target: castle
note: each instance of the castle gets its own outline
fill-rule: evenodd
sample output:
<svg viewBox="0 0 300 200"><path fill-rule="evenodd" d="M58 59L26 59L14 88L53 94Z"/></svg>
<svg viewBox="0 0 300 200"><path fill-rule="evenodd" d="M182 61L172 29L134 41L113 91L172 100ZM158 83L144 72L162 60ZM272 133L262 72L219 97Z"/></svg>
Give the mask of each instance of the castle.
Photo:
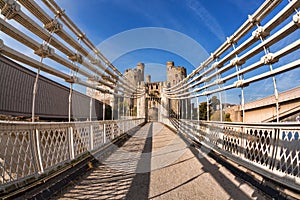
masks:
<svg viewBox="0 0 300 200"><path fill-rule="evenodd" d="M173 61L168 61L166 64L166 74L167 80L164 82L151 82L151 75L146 75L144 80L144 73L145 65L142 63L138 63L135 69L129 69L125 70L124 76L132 83L136 86L140 86L145 88L145 99L135 100L137 99L131 101L129 106L130 110L134 110L130 113L136 114L139 118L145 116L151 121L157 121L160 113L162 109L169 110L165 106L161 100L161 96L163 88L171 87L175 85L186 77L186 68L178 66L175 66ZM178 114L178 100L169 100L171 101L165 104L170 106L170 114ZM146 105L145 110L142 106ZM139 113L135 113L138 109Z"/></svg>
<svg viewBox="0 0 300 200"><path fill-rule="evenodd" d="M168 61L166 64L166 73L167 77L166 81L162 82L151 82L151 75L145 75L145 67L144 63L138 63L136 68L126 69L124 73L124 76L132 85L140 87L145 89L145 96L141 98L135 99L123 98L120 100L122 103L123 115L130 116L145 117L151 121L157 121L159 117L161 117L162 110L170 110L170 113L166 113L166 115L179 114L178 105L178 100L169 100L169 102L162 102L162 96L163 88L171 87L175 85L185 78L187 74L185 67L175 66L173 61ZM98 94L93 93L93 97L101 101L104 100L111 103L114 101L112 96L105 95L105 100L103 94L97 93ZM91 91L87 91L87 95L91 95ZM170 109L167 108L168 105Z"/></svg>

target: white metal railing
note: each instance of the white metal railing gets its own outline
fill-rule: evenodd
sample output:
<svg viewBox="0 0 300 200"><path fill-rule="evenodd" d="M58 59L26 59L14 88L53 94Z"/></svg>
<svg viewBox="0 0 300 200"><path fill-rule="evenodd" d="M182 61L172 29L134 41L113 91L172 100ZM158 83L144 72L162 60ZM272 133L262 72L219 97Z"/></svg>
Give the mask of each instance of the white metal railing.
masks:
<svg viewBox="0 0 300 200"><path fill-rule="evenodd" d="M135 86L108 60L71 19L55 1L42 1L49 10L32 0L21 0L17 2L13 0L0 0L0 13L5 19L0 19L0 23L3 28L2 32L22 43L34 51L34 53L43 58L47 57L61 65L75 71L88 78L94 78L94 80L111 89L121 92L123 96L135 94L141 94L144 92ZM5 41L0 41L1 45L1 53L11 58L34 67L58 77L62 78L71 83L75 82L82 85L96 89L104 93L116 93L113 91L92 85L76 76L70 76L63 72L48 66L44 66L38 61L16 50L5 45ZM11 23L12 19L21 25L26 29L47 43L40 44L41 42L17 29ZM84 69L78 67L75 63L81 65ZM61 56L58 51L66 56ZM29 12L23 12L25 8ZM44 26L40 26L41 21ZM119 95L117 92L115 95Z"/></svg>
<svg viewBox="0 0 300 200"><path fill-rule="evenodd" d="M106 144L110 143L113 139L118 137L122 134L139 125L145 121L144 118L138 118L127 120L105 121L79 122L64 122L56 123L51 122L47 123L15 122L0 121L0 188L1 190L13 184L17 184L33 177L38 178L39 176L64 165L72 161L89 152L93 153L94 151L98 150Z"/></svg>
<svg viewBox="0 0 300 200"><path fill-rule="evenodd" d="M180 133L210 148L240 164L252 170L278 182L300 191L300 128L299 123L256 123L252 124L225 122L213 122L190 120L185 120L171 119Z"/></svg>
<svg viewBox="0 0 300 200"><path fill-rule="evenodd" d="M241 100L240 101L242 114L245 116L245 96L246 90L253 91L254 84L270 78L272 82L274 93L276 109L276 119L279 123L280 110L278 90L279 86L276 79L280 76L284 76L300 67L300 62L298 52L300 45L299 31L300 23L300 13L298 10L300 6L300 0L294 0L286 1L278 0L267 0L251 15L249 15L247 20L215 51L191 73L187 77L177 84L165 89L164 92L168 99L184 101L186 99L195 101L199 98L206 98L207 103L213 95L220 95L220 106L222 109L222 96L226 91L231 92L239 88Z"/></svg>

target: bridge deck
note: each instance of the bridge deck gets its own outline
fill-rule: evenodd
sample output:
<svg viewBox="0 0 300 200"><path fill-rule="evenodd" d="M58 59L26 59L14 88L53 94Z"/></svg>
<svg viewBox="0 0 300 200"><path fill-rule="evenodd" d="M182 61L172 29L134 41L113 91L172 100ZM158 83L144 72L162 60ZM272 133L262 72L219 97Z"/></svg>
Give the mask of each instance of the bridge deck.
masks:
<svg viewBox="0 0 300 200"><path fill-rule="evenodd" d="M260 199L264 196L254 188L229 172L228 170L206 154L203 150L196 149L187 144L177 135L169 129L161 124L155 123L149 123L142 127L122 146L118 148L99 165L94 167L88 174L78 180L73 182L73 185L66 188L61 191L59 198L64 199L166 199Z"/></svg>

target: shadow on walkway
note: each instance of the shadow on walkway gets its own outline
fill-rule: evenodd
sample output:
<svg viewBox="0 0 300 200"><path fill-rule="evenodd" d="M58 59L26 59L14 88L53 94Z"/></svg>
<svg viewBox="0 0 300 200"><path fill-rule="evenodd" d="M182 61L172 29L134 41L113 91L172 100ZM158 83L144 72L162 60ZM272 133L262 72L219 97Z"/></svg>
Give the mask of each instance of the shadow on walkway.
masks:
<svg viewBox="0 0 300 200"><path fill-rule="evenodd" d="M114 144L109 148L94 157L98 160L98 161L92 169L71 182L72 183L63 188L54 196L50 199L148 199L149 193L151 162L152 141L153 129L153 123L149 123L144 126L134 130L126 136L128 138L124 141L120 141Z"/></svg>
<svg viewBox="0 0 300 200"><path fill-rule="evenodd" d="M220 161L216 155L212 154L210 150L198 143L196 147L193 143L180 133L178 134L185 143L186 143L190 150L197 159L199 163L203 166L202 169L205 173L209 173L213 178L226 192L230 197L230 199L252 199L254 198L260 200L264 199L268 199L263 193L255 189L253 193L249 196L243 191L238 188L245 183L248 184L244 180L236 176L232 179L225 176L219 169L226 163ZM172 123L177 129L179 125L179 121L173 119ZM225 166L232 174L232 169L227 168L230 166ZM215 162L214 164L209 160L214 160Z"/></svg>
<svg viewBox="0 0 300 200"><path fill-rule="evenodd" d="M134 177L128 192L126 196L126 199L137 199L141 200L144 199L148 199L149 193L150 181L151 161L152 144L153 128L153 123L151 123L148 132L144 147L142 151L142 155L143 159L140 159L137 165L137 170L138 172Z"/></svg>
<svg viewBox="0 0 300 200"><path fill-rule="evenodd" d="M200 150L196 149L183 135L179 134L180 138L176 136L186 148L186 153L164 166L153 171L155 162L161 163L170 154L177 152L172 142L169 142L170 138L165 135L156 134L155 123L149 123L133 132L129 134L127 141L112 145L111 149L107 151L103 151L94 157L100 161L92 170L75 180L67 187L62 189L59 197L55 197L52 199L130 199L134 200L155 199L200 199L204 198L233 199L263 199L261 194L259 194L252 188L249 192L241 188L245 182L232 175L224 174L224 169L222 165L208 156L199 156ZM160 149L165 147L163 141L166 141L165 145L169 147L166 152ZM174 131L167 134L175 136ZM157 139L158 144L154 143Z"/></svg>

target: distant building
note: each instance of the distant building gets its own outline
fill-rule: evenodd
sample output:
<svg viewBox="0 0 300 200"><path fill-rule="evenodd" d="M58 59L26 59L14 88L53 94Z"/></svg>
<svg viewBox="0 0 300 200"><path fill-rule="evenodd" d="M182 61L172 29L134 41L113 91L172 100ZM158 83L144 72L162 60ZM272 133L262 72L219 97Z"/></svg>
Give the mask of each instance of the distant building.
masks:
<svg viewBox="0 0 300 200"><path fill-rule="evenodd" d="M124 98L120 99L119 105L124 111L122 109L122 113L127 116L133 116L144 117L146 116L148 120L154 121L158 121L159 113L163 110L169 110L166 105L170 106L171 110L168 114L175 115L179 115L178 106L178 100L172 100L165 105L161 105L161 97L162 91L164 87L171 87L183 80L186 76L186 68L178 66L179 67L174 66L174 62L169 60L166 64L167 81L163 82L151 82L151 75L144 75L145 67L144 63L138 63L136 68L126 69L124 73L124 77L134 86L144 88L146 93L144 97L137 99ZM104 101L112 106L113 96L107 94L105 95L98 91L91 89L87 89L87 95L91 96L101 101ZM92 82L92 80L89 81Z"/></svg>
<svg viewBox="0 0 300 200"><path fill-rule="evenodd" d="M276 122L277 118L276 99L274 95L273 95L253 101L245 103L244 108L244 117L243 112L241 105L232 106L226 109L226 113L230 113L232 121L237 121L249 123L259 123ZM299 117L297 118L298 115L300 115L300 87L296 87L289 90L284 91L278 94L278 101L279 107L278 112L279 122L294 122L299 120Z"/></svg>

